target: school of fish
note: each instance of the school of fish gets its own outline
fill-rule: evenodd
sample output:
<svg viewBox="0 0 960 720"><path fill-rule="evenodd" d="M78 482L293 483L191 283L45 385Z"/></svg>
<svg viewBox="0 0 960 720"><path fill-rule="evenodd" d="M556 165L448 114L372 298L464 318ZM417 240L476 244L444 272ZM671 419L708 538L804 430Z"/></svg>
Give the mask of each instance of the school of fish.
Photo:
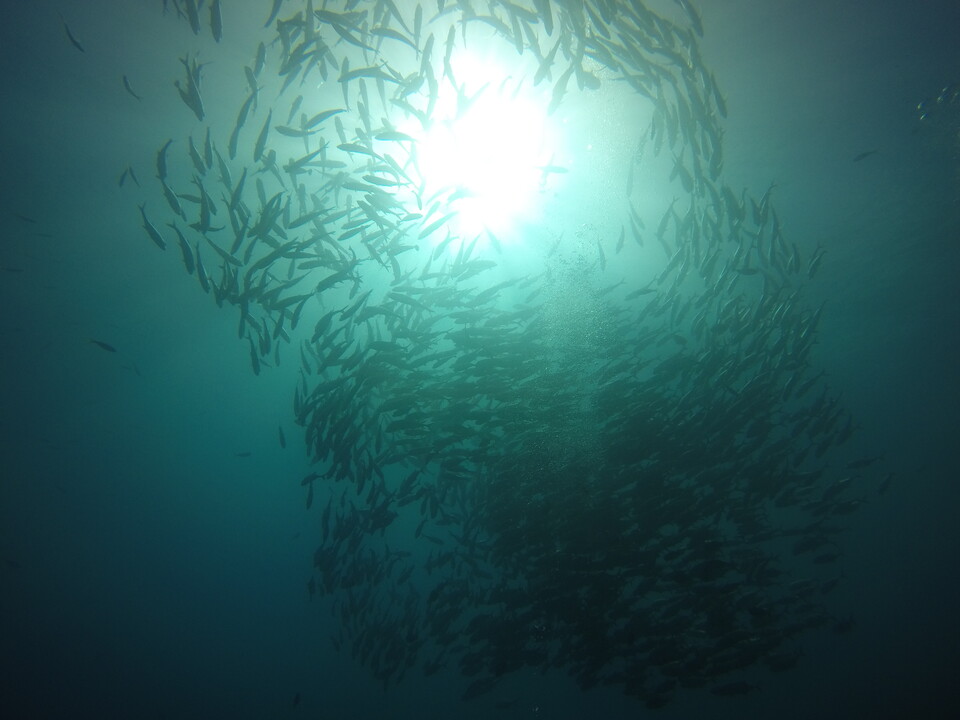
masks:
<svg viewBox="0 0 960 720"><path fill-rule="evenodd" d="M461 671L467 699L495 690L498 678L522 668L561 669L584 688L610 684L656 708L683 691L729 696L754 691L755 667L786 671L800 661L802 633L826 625L842 633L853 621L829 606L829 594L841 578L843 520L891 477L875 478L875 458L843 455L856 424L811 358L824 308L808 305L803 289L824 261L823 247L806 257L781 231L772 185L758 197L723 183L723 139L727 103L700 54L701 18L689 0L273 0L264 3L262 37L238 69L234 126L211 123L203 52L183 52L169 97L198 123L190 138L165 140L134 209L147 237L161 251L173 244L203 293L233 310L255 374L282 361L300 363L292 410L315 467L301 482L320 529L308 593L327 596L339 625L332 642L369 668L386 688L413 672ZM411 120L428 129L442 88L475 91L458 85L456 50L493 41L534 62L527 86L550 85L551 114L577 93L588 96L606 83L626 83L651 110L649 125L636 128L619 236L580 229L558 237L535 273L510 275L497 260L510 251L493 237L461 237L455 230L457 188L434 187L421 175ZM179 19L185 33L228 43L232 4L211 0L164 0L162 11ZM655 218L636 210L636 178L650 157L668 161L670 201ZM646 242L661 260L650 277L627 271L618 283L614 267ZM341 94L322 107L309 91L321 84ZM139 102L142 94L125 74L123 88ZM566 171L550 163L543 174Z"/></svg>

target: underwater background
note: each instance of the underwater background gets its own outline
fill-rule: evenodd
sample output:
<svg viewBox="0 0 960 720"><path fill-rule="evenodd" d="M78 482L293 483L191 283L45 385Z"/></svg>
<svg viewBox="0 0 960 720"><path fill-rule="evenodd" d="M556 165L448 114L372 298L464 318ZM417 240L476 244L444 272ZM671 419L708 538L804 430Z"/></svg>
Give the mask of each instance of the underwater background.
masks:
<svg viewBox="0 0 960 720"><path fill-rule="evenodd" d="M769 191L786 241L797 244L805 308L819 308L806 376L826 385L853 432L825 456L830 478L854 477L856 513L831 515L830 555L816 561L824 619L801 630L776 625L793 666L778 673L760 660L690 688L652 658L666 679L631 693L625 652L583 640L611 682L584 683L558 625L531 623L519 649L553 643L553 667L538 656L470 693L475 678L457 658L492 647L494 634L470 624L475 588L449 600L465 616L446 639L427 593L459 578L453 564L424 576L421 569L455 541L404 544L421 518L433 522L426 477L454 453L445 428L395 440L410 466L384 464L383 487L395 487L418 466L416 501L390 509L388 534L375 524L377 495L348 489L358 482L357 460L349 477L300 482L331 467L304 444L305 416L294 409L302 377L298 339L257 359L256 334L238 334L236 304L225 293L215 302L184 269L171 220L186 232L207 192L221 210L210 222L223 226L230 193L212 178L196 184L187 146L213 127L219 153L228 145L259 42L269 43L271 2L222 2L222 38L213 37L211 2L6 3L0 46L3 109L0 305L0 518L0 709L6 717L624 718L629 717L955 717L960 707L955 681L960 652L960 538L958 477L960 268L960 9L952 2L737 0L698 3L697 55L722 92L723 183L759 199ZM546 285L553 338L587 334L599 317L607 333L586 343L624 349L639 325L608 309L647 300L626 297L672 271L653 231L682 189L670 171L672 149L645 165L636 148L651 121L607 71L550 95L577 49L572 40L539 90L562 139L538 158L531 201L543 207L498 231L501 247L479 246L477 272L466 287L478 294L520 276L524 299L552 272L567 285ZM282 137L294 95L303 94L306 115L357 104L340 67L325 84L316 73L283 92L270 54L232 172L234 187L246 162L251 227L270 205L254 200L253 177L272 178L250 155L263 126L285 161L302 138ZM349 269L356 289L340 285L318 302L306 292L303 339L330 310L359 312L400 286L394 269L370 259ZM440 236L452 219L442 207L410 231L411 250L391 248L403 270L446 262ZM600 450L588 448L578 462L612 468L611 449L650 445L652 427L604 422ZM373 571L384 537L414 570L404 595ZM540 501L528 482L549 484L564 470L523 472L509 451L509 502ZM335 54L363 53L359 31L320 14L317 29ZM353 507L370 525L331 543L320 516L331 504L342 528ZM178 222L159 182L158 151L169 138L170 184L188 207ZM485 483L497 445L513 447L497 426L468 467ZM576 361L548 369L568 393L592 367L577 344ZM397 636L379 626L393 597L419 619ZM783 548L784 588L809 577L791 537ZM593 486L561 495L563 518L589 499L621 498ZM687 342L656 326L646 340L660 359ZM630 194L646 216L647 244L633 248ZM388 672L371 660L367 644L404 648ZM545 564L522 553L510 576L543 578ZM688 25L686 3L649 3L649 11ZM189 242L218 279L219 252L201 243L199 226ZM473 528L459 502L487 520L492 501L457 500L456 519ZM391 71L392 45L366 71L375 104L377 72ZM604 535L595 565L614 567L618 538ZM679 611L655 627L657 637L695 644L673 625ZM329 13L380 12L381 3L330 3ZM353 397L339 414L365 429L366 407ZM204 119L187 100L202 63ZM592 431L573 419L552 452ZM347 184L323 203L332 215L352 189ZM557 31L576 5L554 1ZM289 0L278 4L281 22L307 5ZM367 252L341 224L340 246ZM350 576L362 567L353 589L322 591ZM545 3L516 3L542 22ZM434 64L441 69L445 25L434 47ZM266 317L288 319L291 305L266 309ZM582 630L592 608L582 606L571 626ZM156 248L147 224L163 233L167 252ZM417 4L396 2L409 26ZM556 38L538 24L545 56ZM318 565L318 546L330 549L331 566ZM490 65L490 87L501 83L502 67ZM375 593L377 610L364 611L364 592ZM189 5L200 13L200 33L193 33ZM487 314L521 306L510 297ZM550 265L557 246L569 265ZM624 226L630 248L614 247ZM424 29L436 9L423 2ZM303 182L327 182L323 168ZM527 393L527 381L501 392ZM309 110L311 87L323 96Z"/></svg>

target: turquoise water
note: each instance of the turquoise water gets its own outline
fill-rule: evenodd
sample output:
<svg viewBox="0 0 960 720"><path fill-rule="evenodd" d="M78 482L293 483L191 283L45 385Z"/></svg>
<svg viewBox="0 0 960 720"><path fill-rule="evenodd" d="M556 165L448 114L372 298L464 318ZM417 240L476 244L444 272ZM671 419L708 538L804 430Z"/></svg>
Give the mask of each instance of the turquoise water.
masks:
<svg viewBox="0 0 960 720"><path fill-rule="evenodd" d="M517 8L422 7L418 33L416 4L327 6L307 28L290 0L266 29L271 3L224 3L219 42L206 1L192 30L188 3L21 7L4 29L3 445L3 592L6 700L24 716L269 717L302 714L333 717L742 716L946 715L957 631L952 428L956 426L957 59L947 3L920 15L906 7L742 2L688 12L683 5L548 4Z"/></svg>

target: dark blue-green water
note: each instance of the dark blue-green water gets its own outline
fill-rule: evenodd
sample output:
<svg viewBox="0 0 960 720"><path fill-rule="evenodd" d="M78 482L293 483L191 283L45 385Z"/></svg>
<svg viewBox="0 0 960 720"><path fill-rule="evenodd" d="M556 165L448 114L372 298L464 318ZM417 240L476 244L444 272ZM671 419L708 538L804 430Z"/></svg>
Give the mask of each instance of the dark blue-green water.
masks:
<svg viewBox="0 0 960 720"><path fill-rule="evenodd" d="M271 2L223 2L223 40L213 42L202 2L203 32L196 37L170 1L58 3L6 3L0 30L0 534L0 714L26 718L707 718L957 717L960 707L955 675L960 658L960 525L957 521L960 429L960 98L960 9L952 2L740 0L699 3L705 29L699 52L725 95L723 182L760 197L771 182L782 232L809 259L818 246L827 250L816 277L804 283L805 303L824 307L810 361L855 419L856 430L832 468L856 458L881 456L876 473L895 477L882 494L872 480L859 511L845 517L830 575L842 578L826 600L832 621L789 640L803 655L789 673L750 668L743 676L759 687L744 695L719 698L703 688L679 689L665 707L654 710L616 686L582 690L563 668L528 667L504 676L491 693L462 701L468 682L454 660L429 677L416 665L386 688L343 644L343 597L308 593L326 493L306 510L301 477L326 465L312 465L292 406L300 364L295 343L283 348L281 365L252 373L249 340L238 338L236 306L218 307L184 271L155 169L157 151L169 137L180 193L192 193L185 141L213 125L222 149L248 89L241 68L252 60ZM599 284L646 282L667 263L663 255L613 256L621 205L605 204L607 186L622 187L627 156L644 130L617 97L570 87L571 132L583 134L557 154L567 183L551 187L543 215L514 230L496 259L504 276L539 272L548 237L602 236L609 258ZM176 94L188 52L205 65L205 121L199 122ZM240 154L247 154L272 102L276 124L284 122L296 88L274 101L280 86L269 85L247 123ZM671 196L655 175L637 178L637 194L663 199L647 228L654 228ZM143 230L137 206L143 202L169 245L162 254ZM392 531L411 535L420 503L406 506ZM308 305L307 334L324 311L348 304L344 296L322 310ZM331 79L328 100L307 113L339 105L340 86ZM434 550L420 543L410 561L423 564ZM501 279L480 274L474 287L483 290ZM117 181L131 167L143 187ZM301 4L286 0L280 17L290 17ZM212 276L217 254L201 246ZM353 627L374 622L357 610ZM604 92L624 86L604 78ZM609 237L604 217L618 217ZM64 18L83 53L66 36ZM435 461L450 449L437 444Z"/></svg>

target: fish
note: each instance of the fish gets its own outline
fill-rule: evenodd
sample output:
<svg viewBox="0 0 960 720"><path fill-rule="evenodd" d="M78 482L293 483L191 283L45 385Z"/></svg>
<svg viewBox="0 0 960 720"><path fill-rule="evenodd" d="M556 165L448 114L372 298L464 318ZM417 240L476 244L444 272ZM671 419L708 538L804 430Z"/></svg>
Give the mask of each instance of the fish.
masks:
<svg viewBox="0 0 960 720"><path fill-rule="evenodd" d="M241 107L236 121L228 142L228 153L231 160L236 157L240 131L243 127L249 114L250 109L256 98L255 92L251 92Z"/></svg>
<svg viewBox="0 0 960 720"><path fill-rule="evenodd" d="M402 142L415 142L415 138L403 132L392 130L384 130L375 134L374 138L381 141Z"/></svg>
<svg viewBox="0 0 960 720"><path fill-rule="evenodd" d="M548 36L552 35L554 29L552 9L550 0L533 0L534 6L536 10L536 16L539 21L543 23L546 32Z"/></svg>
<svg viewBox="0 0 960 720"><path fill-rule="evenodd" d="M178 242L180 247L184 266L188 274L193 275L195 268L193 256L193 252L181 231L173 222L167 225L173 229L178 238Z"/></svg>
<svg viewBox="0 0 960 720"><path fill-rule="evenodd" d="M845 467L848 470L859 470L868 467L882 458L878 456L861 458L848 462Z"/></svg>
<svg viewBox="0 0 960 720"><path fill-rule="evenodd" d="M107 352L116 353L117 351L115 347L105 342L91 338L90 343L94 344Z"/></svg>
<svg viewBox="0 0 960 720"><path fill-rule="evenodd" d="M127 75L122 75L122 82L125 89L129 94L137 100L142 102L142 97L137 94L132 88L129 81Z"/></svg>
<svg viewBox="0 0 960 720"><path fill-rule="evenodd" d="M877 153L878 152L877 148L872 150L866 151L860 153L853 157L852 161L857 162L861 161L866 158Z"/></svg>
<svg viewBox="0 0 960 720"><path fill-rule="evenodd" d="M164 196L170 207L175 213L185 219L185 213L180 202L179 198L172 190L162 178L160 181L164 194Z"/></svg>
<svg viewBox="0 0 960 720"><path fill-rule="evenodd" d="M145 212L145 204L140 204L140 211L144 229L150 238L161 250L165 250L166 244L164 240L159 232L148 219Z"/></svg>
<svg viewBox="0 0 960 720"><path fill-rule="evenodd" d="M447 223L451 219L457 215L457 211L453 211L443 216L421 230L418 236L419 239L423 239L430 235L437 229Z"/></svg>
<svg viewBox="0 0 960 720"><path fill-rule="evenodd" d="M297 96L297 97L292 104L289 112L286 124L290 125L292 123L293 119L300 107L303 101L303 94Z"/></svg>
<svg viewBox="0 0 960 720"><path fill-rule="evenodd" d="M263 69L266 58L266 45L261 41L258 45L254 62L253 70L255 77L259 77ZM283 0L278 0L277 6L281 1Z"/></svg>
<svg viewBox="0 0 960 720"><path fill-rule="evenodd" d="M330 596L341 644L387 688L418 666L433 674L446 665L462 669L471 698L495 689L498 676L522 668L565 672L585 688L610 684L656 708L692 686L723 696L754 692L729 673L759 665L790 670L803 629L835 623L826 598L843 557L839 521L864 506L868 475L883 477L883 458L845 456L859 427L818 366L814 351L824 310L806 292L826 249L803 256L776 214L777 193L730 186L722 161L726 101L700 51L701 17L687 0L652 7L620 1L463 3L354 3L273 1L265 31L216 61L235 81L217 88L217 117L237 117L231 131L204 120L199 56L183 56L176 85L182 100L205 126L205 143L165 144L156 158L159 182L139 191L144 228L152 236L144 205L163 191L162 220L176 235L186 269L218 306L233 313L253 371L291 363L294 418L313 466L300 483L307 507L326 496L307 590ZM624 148L628 200L623 208L622 162L598 224L538 238L520 229L459 232L471 194L425 175L424 151L430 129L496 94L542 100L555 116L567 98L618 84L635 92L651 114ZM507 78L462 84L460 53L495 41L520 53ZM525 168L544 184L577 168L548 162ZM276 91L258 134L244 132L271 87ZM663 187L633 203L642 172ZM339 81L342 105L309 89ZM220 11L220 4L181 1L180 12ZM208 274L198 246L206 241L218 255ZM521 263L508 242L522 237L529 243ZM398 547L393 535L400 524L416 530ZM648 223L664 253L644 245ZM202 238L186 240L184 213ZM284 421L277 424L277 439L285 450ZM563 627L564 642L549 641Z"/></svg>
<svg viewBox="0 0 960 720"><path fill-rule="evenodd" d="M169 147L172 143L172 139L168 139L168 141L157 151L156 162L157 178L162 181L166 179L167 175L167 165L166 154Z"/></svg>
<svg viewBox="0 0 960 720"><path fill-rule="evenodd" d="M575 68L575 64L571 63L567 70L563 73L554 85L551 102L548 107L548 114L553 114L559 107L566 92L568 82Z"/></svg>
<svg viewBox="0 0 960 720"><path fill-rule="evenodd" d="M281 125L277 125L273 128L280 134L288 137L301 138L305 138L320 131L316 130L309 130L289 127Z"/></svg>
<svg viewBox="0 0 960 720"><path fill-rule="evenodd" d="M133 166L128 166L125 170L123 176L122 174L118 184L122 186L124 177L129 176L132 181L140 188L140 184L132 167Z"/></svg>
<svg viewBox="0 0 960 720"><path fill-rule="evenodd" d="M192 32L197 36L200 32L200 25L198 5L196 0L183 0L185 10Z"/></svg>
<svg viewBox="0 0 960 720"><path fill-rule="evenodd" d="M370 29L371 34L386 38L395 40L404 44L419 54L419 49L417 43L398 31L388 26L378 26Z"/></svg>
<svg viewBox="0 0 960 720"><path fill-rule="evenodd" d="M336 108L323 111L313 116L305 123L304 128L306 130L311 130L336 115L347 111L341 108Z"/></svg>
<svg viewBox="0 0 960 720"><path fill-rule="evenodd" d="M78 50L83 53L85 53L84 48L76 38L68 25L61 15L61 20L63 28L71 44Z"/></svg>
<svg viewBox="0 0 960 720"><path fill-rule="evenodd" d="M534 76L533 83L535 87L541 83L549 74L554 62L556 55L561 43L562 38L558 37L556 42L550 52L545 56L541 60L537 71Z"/></svg>
<svg viewBox="0 0 960 720"><path fill-rule="evenodd" d="M195 244L193 256L195 259L195 267L198 280L201 287L204 293L209 293L210 289L209 280L204 267L199 251L199 246Z"/></svg>
<svg viewBox="0 0 960 720"><path fill-rule="evenodd" d="M215 42L219 43L222 38L222 21L220 0L212 0L210 7L210 22L211 32Z"/></svg>
<svg viewBox="0 0 960 720"><path fill-rule="evenodd" d="M267 28L271 26L278 15L282 4L283 0L273 0L271 10L266 22L263 27Z"/></svg>
<svg viewBox="0 0 960 720"><path fill-rule="evenodd" d="M823 247L818 247L808 264L807 275L809 279L813 279L815 276L821 264L826 251Z"/></svg>
<svg viewBox="0 0 960 720"><path fill-rule="evenodd" d="M195 115L200 122L205 118L205 111L199 87L202 66L190 59L189 55L179 59L186 72L186 82L182 87L179 80L174 82L182 101Z"/></svg>
<svg viewBox="0 0 960 720"><path fill-rule="evenodd" d="M210 169L213 163L213 148L210 129L208 126L207 128L204 141L204 153L203 157L205 168ZM204 174L202 171L200 175Z"/></svg>
<svg viewBox="0 0 960 720"><path fill-rule="evenodd" d="M413 41L415 47L419 48L422 26L423 11L422 6L418 3L414 12L414 18Z"/></svg>
<svg viewBox="0 0 960 720"><path fill-rule="evenodd" d="M270 110L255 144L253 154L254 161L259 161L263 155L268 135L272 114L272 109Z"/></svg>

